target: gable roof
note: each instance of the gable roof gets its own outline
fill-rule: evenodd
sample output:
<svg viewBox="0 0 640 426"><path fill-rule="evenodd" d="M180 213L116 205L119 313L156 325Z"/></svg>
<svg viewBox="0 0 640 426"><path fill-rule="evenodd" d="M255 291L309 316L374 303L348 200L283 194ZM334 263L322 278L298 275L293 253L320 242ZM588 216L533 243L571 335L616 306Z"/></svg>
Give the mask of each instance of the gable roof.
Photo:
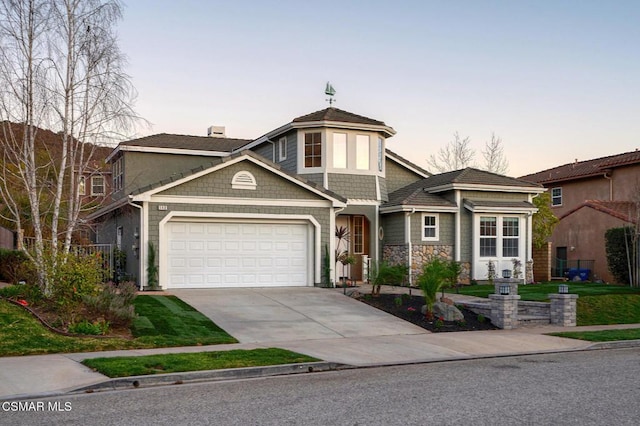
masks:
<svg viewBox="0 0 640 426"><path fill-rule="evenodd" d="M339 204L344 203L348 200L338 194L300 176L282 169L279 165L274 163L252 151L246 150L225 157L215 158L208 166L201 166L147 186L136 190L130 194L134 196L150 193L151 194L168 189L170 187L181 184L185 181L196 178L213 170L216 170L246 159L291 181L311 191L316 193L326 199L337 201Z"/></svg>
<svg viewBox="0 0 640 426"><path fill-rule="evenodd" d="M631 202L619 201L593 200L585 200L583 203L567 212L559 218L561 220L583 208L590 208L622 220L626 222L635 224L638 220L638 211L635 203Z"/></svg>
<svg viewBox="0 0 640 426"><path fill-rule="evenodd" d="M385 147L385 153L386 157L393 160L397 163L406 168L424 177L429 177L433 175L428 171L413 163L403 157Z"/></svg>
<svg viewBox="0 0 640 426"><path fill-rule="evenodd" d="M431 176L425 180L425 189L434 191L454 189L454 187L475 186L493 186L507 188L511 187L524 189L539 190L533 192L542 192L542 187L538 184L490 172L469 167L464 169L444 173Z"/></svg>
<svg viewBox="0 0 640 426"><path fill-rule="evenodd" d="M199 152L205 154L216 155L229 153L233 150L238 148L251 142L251 140L241 139L198 136L169 134L163 133L122 142L116 147L116 149L108 156L107 161L118 151L156 152L173 153L177 153L184 151Z"/></svg>
<svg viewBox="0 0 640 426"><path fill-rule="evenodd" d="M389 194L389 200L381 206L380 213L387 213L412 209L412 208L447 211L456 211L456 204L437 195L429 193L425 191L425 181L428 179L423 179L410 184Z"/></svg>
<svg viewBox="0 0 640 426"><path fill-rule="evenodd" d="M386 126L384 122L359 115L333 107L331 107L321 110L295 118L294 118L292 122L306 122L329 121L351 123L366 124L380 126Z"/></svg>
<svg viewBox="0 0 640 426"><path fill-rule="evenodd" d="M543 171L523 176L520 179L538 183L545 184L564 181L585 178L602 174L613 168L618 167L636 164L640 164L640 151L635 151L583 161L570 163Z"/></svg>

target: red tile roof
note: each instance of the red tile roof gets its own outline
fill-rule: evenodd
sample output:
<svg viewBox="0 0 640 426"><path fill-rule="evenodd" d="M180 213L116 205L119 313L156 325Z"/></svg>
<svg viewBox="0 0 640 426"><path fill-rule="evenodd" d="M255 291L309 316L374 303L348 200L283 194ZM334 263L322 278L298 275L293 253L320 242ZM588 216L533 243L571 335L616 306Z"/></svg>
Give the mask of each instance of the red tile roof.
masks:
<svg viewBox="0 0 640 426"><path fill-rule="evenodd" d="M521 179L542 184L545 184L569 180L579 179L603 174L608 170L617 167L625 166L640 163L640 151L633 151L625 153L583 161L571 163L520 177Z"/></svg>
<svg viewBox="0 0 640 426"><path fill-rule="evenodd" d="M583 203L567 212L558 219L562 219L574 213L580 209L586 207L593 209L617 218L630 223L636 223L638 219L638 212L636 204L632 202L618 201L594 200L585 200Z"/></svg>

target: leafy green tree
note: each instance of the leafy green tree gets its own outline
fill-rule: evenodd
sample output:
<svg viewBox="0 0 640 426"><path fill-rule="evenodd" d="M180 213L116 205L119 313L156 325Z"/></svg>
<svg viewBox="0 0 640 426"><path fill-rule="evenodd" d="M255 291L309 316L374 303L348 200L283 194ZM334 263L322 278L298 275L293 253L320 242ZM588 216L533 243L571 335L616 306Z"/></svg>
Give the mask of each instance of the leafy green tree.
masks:
<svg viewBox="0 0 640 426"><path fill-rule="evenodd" d="M605 234L605 241L607 261L609 270L618 283L630 284L633 273L632 263L635 258L635 240L634 236L635 232L634 228L630 227L620 227L607 230Z"/></svg>
<svg viewBox="0 0 640 426"><path fill-rule="evenodd" d="M533 245L537 248L543 248L547 242L559 220L553 213L550 206L551 202L550 193L546 192L539 195L532 200L538 211L532 216L532 227Z"/></svg>

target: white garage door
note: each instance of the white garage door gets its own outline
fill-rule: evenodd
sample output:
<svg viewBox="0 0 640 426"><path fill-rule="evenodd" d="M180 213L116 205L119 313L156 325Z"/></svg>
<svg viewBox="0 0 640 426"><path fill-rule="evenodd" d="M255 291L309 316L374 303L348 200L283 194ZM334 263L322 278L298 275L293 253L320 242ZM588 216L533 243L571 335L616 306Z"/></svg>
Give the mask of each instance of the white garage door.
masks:
<svg viewBox="0 0 640 426"><path fill-rule="evenodd" d="M214 222L170 222L166 225L168 248L167 253L168 279L167 288L255 287L276 286L305 286L309 284L308 273L308 225L296 223L236 223Z"/></svg>

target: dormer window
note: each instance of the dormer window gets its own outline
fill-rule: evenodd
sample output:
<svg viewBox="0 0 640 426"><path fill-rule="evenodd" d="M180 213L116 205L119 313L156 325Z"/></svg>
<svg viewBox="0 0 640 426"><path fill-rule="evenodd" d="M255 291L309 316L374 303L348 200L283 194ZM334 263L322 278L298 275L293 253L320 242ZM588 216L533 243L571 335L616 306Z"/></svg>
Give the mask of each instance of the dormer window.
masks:
<svg viewBox="0 0 640 426"><path fill-rule="evenodd" d="M250 172L246 171L239 171L233 176L231 185L233 189L237 189L256 190L257 184L255 178Z"/></svg>
<svg viewBox="0 0 640 426"><path fill-rule="evenodd" d="M316 132L314 133L305 133L304 146L304 163L306 168L321 167L322 165L322 149L321 132Z"/></svg>

